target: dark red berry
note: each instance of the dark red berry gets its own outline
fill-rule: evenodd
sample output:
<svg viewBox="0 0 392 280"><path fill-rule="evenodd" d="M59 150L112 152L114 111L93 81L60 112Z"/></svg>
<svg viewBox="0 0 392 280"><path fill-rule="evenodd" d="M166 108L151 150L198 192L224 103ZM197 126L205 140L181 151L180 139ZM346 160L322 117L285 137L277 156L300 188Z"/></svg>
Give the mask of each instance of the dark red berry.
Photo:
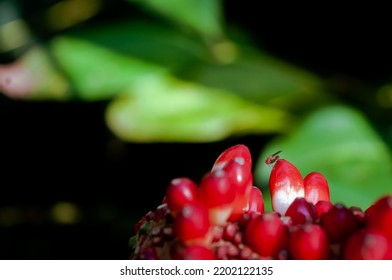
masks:
<svg viewBox="0 0 392 280"><path fill-rule="evenodd" d="M347 241L344 248L344 258L354 260L392 260L392 245L388 238L381 232L374 229L364 229L364 230L354 233Z"/></svg>
<svg viewBox="0 0 392 280"><path fill-rule="evenodd" d="M252 217L251 213L243 213L237 220L238 226L242 229L243 229L247 226L248 222L252 219Z"/></svg>
<svg viewBox="0 0 392 280"><path fill-rule="evenodd" d="M326 213L321 216L320 223L321 225L327 233L332 242L337 242L344 241L345 239L358 229L360 225L359 222L352 212L343 205L341 204L337 204Z"/></svg>
<svg viewBox="0 0 392 280"><path fill-rule="evenodd" d="M333 208L333 204L329 201L325 201L319 200L315 205L316 211L319 218L325 213L329 211L329 210Z"/></svg>
<svg viewBox="0 0 392 280"><path fill-rule="evenodd" d="M317 215L316 210L313 204L308 202L305 198L303 198L299 197L294 200L287 210L287 211L284 216L288 216L291 217L293 225L299 224L303 224L307 222L312 222L312 221L317 219Z"/></svg>
<svg viewBox="0 0 392 280"><path fill-rule="evenodd" d="M392 195L388 195L380 198L371 206L365 211L365 215L366 227L376 229L378 230L385 234L385 235L392 243Z"/></svg>
<svg viewBox="0 0 392 280"><path fill-rule="evenodd" d="M288 238L288 230L281 220L279 216L275 213L264 213L264 214L257 216L250 221L247 226L245 230L244 237L244 242L257 253L262 257L269 257L276 258L281 250L285 249L287 244Z"/></svg>
<svg viewBox="0 0 392 280"><path fill-rule="evenodd" d="M308 224L302 225L296 227L290 232L289 247L290 252L291 256L295 259L304 260L318 260L327 259L329 254L329 242L328 237L323 228L316 224L312 224Z"/></svg>
<svg viewBox="0 0 392 280"><path fill-rule="evenodd" d="M233 223L227 223L225 227L224 226L223 235L223 239L229 241L233 239L237 231L237 228L235 224Z"/></svg>
<svg viewBox="0 0 392 280"><path fill-rule="evenodd" d="M354 215L358 220L361 225L365 223L365 214L360 207L356 206L351 206L349 209Z"/></svg>

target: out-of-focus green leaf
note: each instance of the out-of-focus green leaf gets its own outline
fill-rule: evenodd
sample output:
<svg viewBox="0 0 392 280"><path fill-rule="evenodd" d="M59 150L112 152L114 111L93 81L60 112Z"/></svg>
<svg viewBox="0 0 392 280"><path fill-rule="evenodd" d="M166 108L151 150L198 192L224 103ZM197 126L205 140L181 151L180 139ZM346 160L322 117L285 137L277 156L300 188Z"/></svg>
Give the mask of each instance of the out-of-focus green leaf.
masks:
<svg viewBox="0 0 392 280"><path fill-rule="evenodd" d="M295 165L301 172L303 176L313 171L321 172L328 180L331 193L331 201L336 202L342 202L349 206L358 206L366 208L379 197L387 193L392 193L392 160L391 153L386 145L380 138L363 115L356 111L347 107L339 106L334 106L321 109L308 116L302 124L294 130L294 134L272 141L266 148L259 159L256 167L255 176L257 183L268 189L268 180L271 169L264 162L267 157L278 150L282 150L281 156Z"/></svg>
<svg viewBox="0 0 392 280"><path fill-rule="evenodd" d="M167 0L163 1L159 0L128 0L143 7L148 9L148 10L161 15L171 20L194 30L209 39L214 39L222 37L222 21L221 0Z"/></svg>
<svg viewBox="0 0 392 280"><path fill-rule="evenodd" d="M203 63L196 64L190 69L180 74L181 78L193 81L208 86L220 88L235 92L244 97L261 104L268 104L285 109L289 109L293 112L300 112L305 108L313 107L325 101L329 98L324 92L324 83L318 76L305 70L282 61L275 58L258 50L243 46L237 46L237 58L230 63L223 64Z"/></svg>
<svg viewBox="0 0 392 280"><path fill-rule="evenodd" d="M135 58L118 53L111 50L83 40L65 37L61 37L54 40L51 45L54 56L63 70L69 77L76 88L80 99L90 101L108 99L138 80L146 76L155 75L161 75L167 72L165 68L150 64Z"/></svg>
<svg viewBox="0 0 392 280"><path fill-rule="evenodd" d="M154 64L162 65L166 68L183 70L186 66L194 64L194 61L204 59L210 55L205 45L198 39L194 37L186 35L164 25L152 22L134 21L122 21L118 23L113 23L91 27L81 28L73 31L69 34L74 37L86 40L113 50L148 62Z"/></svg>
<svg viewBox="0 0 392 280"><path fill-rule="evenodd" d="M119 96L109 104L106 116L108 127L120 138L126 141L145 142L164 142L168 141L179 142L202 142L217 141L234 134L249 133L262 133L279 132L285 129L289 124L289 118L287 114L279 110L250 103L229 92L205 87L195 84L177 80L171 77L157 76L157 77L144 79L135 84L125 93Z"/></svg>

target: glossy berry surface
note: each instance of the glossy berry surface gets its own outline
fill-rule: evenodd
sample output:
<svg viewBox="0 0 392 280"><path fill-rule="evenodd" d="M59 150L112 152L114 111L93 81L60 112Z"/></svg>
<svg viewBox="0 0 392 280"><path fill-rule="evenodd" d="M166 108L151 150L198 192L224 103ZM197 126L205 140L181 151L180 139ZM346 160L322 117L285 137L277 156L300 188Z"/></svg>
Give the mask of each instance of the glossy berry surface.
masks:
<svg viewBox="0 0 392 280"><path fill-rule="evenodd" d="M175 225L174 229L176 234L181 242L188 243L199 243L203 244L208 241L208 237L210 230L210 226L211 226L207 211L202 205L198 204L187 204L178 214L175 218Z"/></svg>
<svg viewBox="0 0 392 280"><path fill-rule="evenodd" d="M295 227L290 233L289 243L289 247L291 255L293 259L304 260L317 260L328 259L329 255L329 240L327 235L321 226L315 224L310 223Z"/></svg>
<svg viewBox="0 0 392 280"><path fill-rule="evenodd" d="M234 200L235 196L235 189L233 184L231 183L227 173L223 170L218 170L207 174L202 180L199 187L198 192L200 202L207 208L215 207L223 205L231 204Z"/></svg>
<svg viewBox="0 0 392 280"><path fill-rule="evenodd" d="M227 149L220 154L213 165L212 170L219 169L223 167L228 163L236 158L243 158L245 167L250 173L252 166L252 158L249 150L248 147L242 144L238 144Z"/></svg>
<svg viewBox="0 0 392 280"><path fill-rule="evenodd" d="M291 218L293 224L295 225L300 224L304 224L307 222L311 222L315 220L316 220L317 216L316 208L313 204L308 202L305 198L299 197L298 196L291 204L287 210L285 214L285 216L287 216Z"/></svg>
<svg viewBox="0 0 392 280"><path fill-rule="evenodd" d="M235 159L229 162L222 168L226 173L232 185L235 190L235 195L234 200L232 204L232 209L230 217L230 220L234 220L239 217L248 205L251 190L253 181L251 170L247 167L245 163L245 159L241 157L236 157Z"/></svg>
<svg viewBox="0 0 392 280"><path fill-rule="evenodd" d="M287 228L276 213L265 213L251 220L248 224L246 228L244 237L246 244L255 250L260 256L265 257L271 256L272 257L277 257L281 250L285 249L288 239L288 230Z"/></svg>
<svg viewBox="0 0 392 280"><path fill-rule="evenodd" d="M323 214L327 212L331 209L333 208L333 204L329 201L321 201L323 200L319 201L315 204L315 206L318 218L320 218Z"/></svg>
<svg viewBox="0 0 392 280"><path fill-rule="evenodd" d="M258 187L252 186L251 189L249 196L247 211L250 212L263 213L264 211L264 201L263 196L261 191Z"/></svg>
<svg viewBox="0 0 392 280"><path fill-rule="evenodd" d="M174 214L181 210L181 208L187 204L197 202L197 184L188 178L176 178L178 179L173 179L170 183L166 192L166 202L171 212Z"/></svg>
<svg viewBox="0 0 392 280"><path fill-rule="evenodd" d="M334 242L340 242L345 240L349 235L358 230L360 225L357 219L351 211L341 204L337 204L326 213L321 216L320 223L330 238Z"/></svg>
<svg viewBox="0 0 392 280"><path fill-rule="evenodd" d="M373 205L369 207L365 214L366 225L370 228L376 229L382 232L392 243L392 222L391 224L392 218L392 195L388 195L390 196L385 196L377 200Z"/></svg>
<svg viewBox="0 0 392 280"><path fill-rule="evenodd" d="M388 260L392 259L392 245L388 238L381 232L373 229L365 229L365 230L354 233L349 239L346 244L344 250L344 256L346 259L363 260Z"/></svg>

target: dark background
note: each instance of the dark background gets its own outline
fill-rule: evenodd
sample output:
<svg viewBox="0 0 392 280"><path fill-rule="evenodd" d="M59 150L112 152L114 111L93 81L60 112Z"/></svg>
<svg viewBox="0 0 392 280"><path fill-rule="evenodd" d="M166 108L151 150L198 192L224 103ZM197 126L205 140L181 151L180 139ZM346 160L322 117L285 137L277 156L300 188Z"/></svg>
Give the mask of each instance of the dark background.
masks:
<svg viewBox="0 0 392 280"><path fill-rule="evenodd" d="M211 167L215 159L225 148L238 143L247 144L256 160L265 143L274 135L233 137L220 142L201 144L158 143L154 144L123 143L114 137L107 128L104 121L105 102L31 102L11 99L0 95L0 218L14 216L14 224L0 224L0 259L126 259L128 255L127 245L134 223L144 214L158 205L163 196L168 182L175 177L184 176L197 180ZM255 44L274 55L332 80L343 77L355 83L375 85L392 77L391 56L392 44L388 37L389 31L388 18L365 9L361 12L309 7L310 11L299 9L266 6L255 1L224 1L226 20L228 24L244 30L255 40ZM131 13L135 18L148 16L134 7L121 1L106 2L107 8L86 24L92 24L114 20ZM77 208L80 218L77 222L70 224L58 224L51 216L52 206L61 201L71 202ZM361 108L366 108L366 96L357 96L348 88L339 88L335 94ZM19 1L27 19L31 21L30 13L46 7L50 1ZM382 112L374 112L367 110L367 114L375 123L391 121L382 117ZM36 25L36 31L45 39L54 34L46 34ZM12 60L11 54L3 54L2 62Z"/></svg>

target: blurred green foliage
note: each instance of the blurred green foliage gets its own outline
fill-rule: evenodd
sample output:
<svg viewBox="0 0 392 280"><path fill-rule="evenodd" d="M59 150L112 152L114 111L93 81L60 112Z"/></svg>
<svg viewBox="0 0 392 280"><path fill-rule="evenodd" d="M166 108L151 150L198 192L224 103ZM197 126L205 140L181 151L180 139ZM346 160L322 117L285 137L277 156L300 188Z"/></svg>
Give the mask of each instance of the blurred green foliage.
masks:
<svg viewBox="0 0 392 280"><path fill-rule="evenodd" d="M21 65L16 68L0 65L2 91L9 96L16 98L50 100L109 101L106 117L108 128L122 140L136 142L202 142L219 141L234 135L255 134L277 134L282 137L271 142L261 156L256 168L256 178L258 183L265 186L269 171L263 159L277 150L283 150L282 156L293 162L305 174L311 171L323 172L331 183L333 200L366 206L377 196L392 191L392 162L390 149L363 115L346 105L328 90L327 81L308 71L272 56L252 44L245 34L235 36L225 21L220 0L168 0L164 1L146 0L128 0L129 4L144 10L150 16L144 20L129 19L102 25L88 25L59 32L58 27L54 36L34 46L20 59ZM50 12L62 13L71 7L81 5L79 0L66 0ZM99 1L88 1L93 8L84 7L85 13L74 19L76 23L92 15L98 8ZM26 32L22 25L12 25L14 34ZM4 34L10 30L5 22L1 28ZM12 83L15 78L21 78L21 84L16 86ZM383 100L388 100L389 93L383 92ZM70 26L71 22L65 22L63 26Z"/></svg>
<svg viewBox="0 0 392 280"><path fill-rule="evenodd" d="M257 163L255 174L258 185L263 186L268 186L269 174L271 170L264 162L267 157L278 150L283 150L281 156L294 164L304 177L309 173L315 171L321 172L328 180L330 188L332 201L344 203L348 206L356 205L365 209L380 196L391 192L392 172L392 163L389 148L372 128L367 120L360 112L345 106L329 106L311 113L288 135L274 139L265 148Z"/></svg>

